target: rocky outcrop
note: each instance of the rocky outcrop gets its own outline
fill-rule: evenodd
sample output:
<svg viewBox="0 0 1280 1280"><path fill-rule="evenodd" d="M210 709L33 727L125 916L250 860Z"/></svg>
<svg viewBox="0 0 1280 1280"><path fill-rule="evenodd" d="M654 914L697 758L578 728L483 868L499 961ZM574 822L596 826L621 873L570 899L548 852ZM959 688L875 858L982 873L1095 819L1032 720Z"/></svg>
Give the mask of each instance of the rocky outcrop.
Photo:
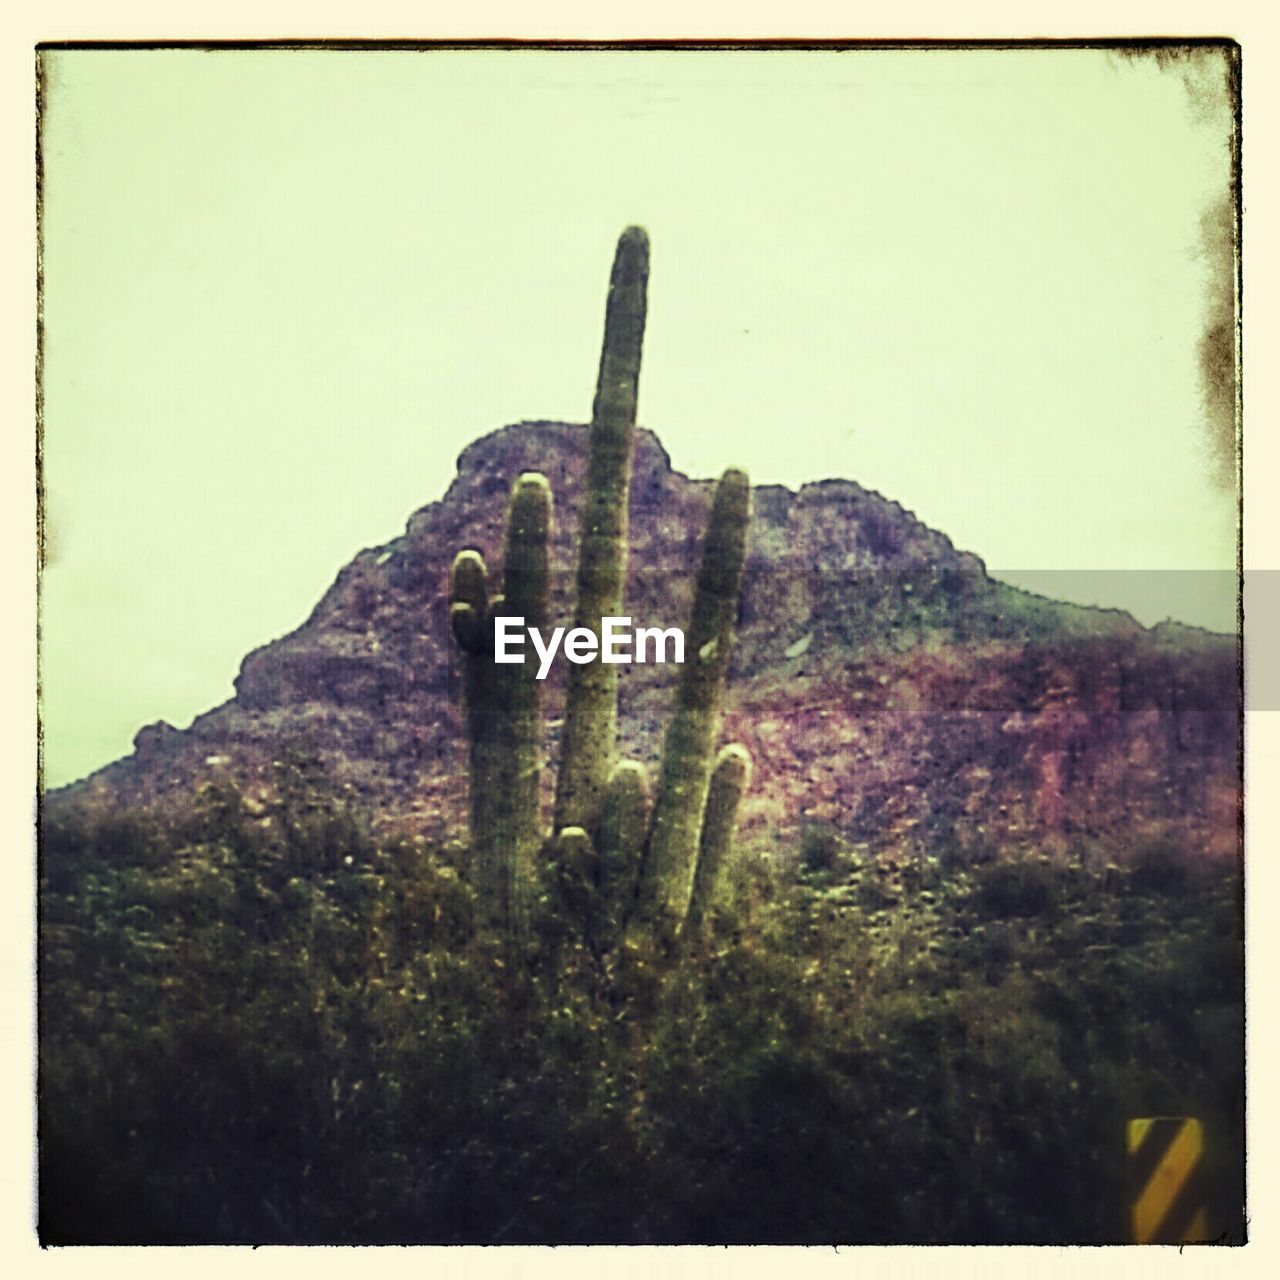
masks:
<svg viewBox="0 0 1280 1280"><path fill-rule="evenodd" d="M1123 613L1057 604L990 580L982 563L895 503L848 480L828 480L793 491L776 485L756 488L725 734L749 747L756 769L743 829L760 835L807 821L832 822L857 839L912 848L996 847L1093 841L1120 847L1142 838L1171 836L1204 853L1229 856L1236 851L1238 682L1234 639L1174 626L1147 631ZM250 793L270 791L271 761L288 748L310 753L382 822L436 835L455 828L465 814L465 781L458 670L448 628L448 568L457 550L474 546L499 570L502 520L511 481L524 470L546 473L555 493L551 612L554 623L570 620L587 428L563 423L520 423L468 445L445 497L413 513L401 538L361 552L340 572L303 627L245 657L231 699L180 731L162 723L140 730L133 755L48 798L48 804L180 803L209 777L232 777ZM626 606L639 625L684 625L712 484L676 473L656 435L637 432L630 504L631 553ZM620 712L624 754L653 764L675 685L674 666L622 666ZM547 681L552 753L563 697L562 666Z"/></svg>

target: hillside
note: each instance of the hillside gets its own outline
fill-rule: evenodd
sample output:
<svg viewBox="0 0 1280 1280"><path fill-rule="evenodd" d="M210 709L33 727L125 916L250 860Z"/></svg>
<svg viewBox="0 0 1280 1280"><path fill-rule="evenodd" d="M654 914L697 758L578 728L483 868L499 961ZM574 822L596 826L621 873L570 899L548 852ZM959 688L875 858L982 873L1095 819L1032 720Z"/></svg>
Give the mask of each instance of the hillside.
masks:
<svg viewBox="0 0 1280 1280"><path fill-rule="evenodd" d="M746 743L756 762L756 781L743 813L743 832L764 842L772 832L818 822L877 849L913 856L965 854L1168 837L1208 857L1231 858L1238 852L1237 664L1235 640L1176 626L1144 629L1125 613L1055 603L992 580L981 562L883 496L843 479L791 489L757 486L734 661L727 692L726 735ZM298 630L245 656L231 699L180 731L162 722L139 730L132 755L46 798L50 811L180 806L207 781L234 781L263 815L274 805L272 762L285 750L305 755L380 828L437 837L457 832L466 806L457 658L448 633L448 568L457 549L474 546L496 562L507 492L515 475L540 469L555 490L552 616L567 622L586 453L586 427L546 422L511 425L467 446L445 496L413 513L401 538L356 554ZM630 503L631 545L627 606L638 625L685 625L699 529L705 520L711 484L676 472L655 434L638 431ZM620 721L625 753L653 763L677 672L675 666L622 666ZM564 672L559 662L548 681L549 755L553 761Z"/></svg>

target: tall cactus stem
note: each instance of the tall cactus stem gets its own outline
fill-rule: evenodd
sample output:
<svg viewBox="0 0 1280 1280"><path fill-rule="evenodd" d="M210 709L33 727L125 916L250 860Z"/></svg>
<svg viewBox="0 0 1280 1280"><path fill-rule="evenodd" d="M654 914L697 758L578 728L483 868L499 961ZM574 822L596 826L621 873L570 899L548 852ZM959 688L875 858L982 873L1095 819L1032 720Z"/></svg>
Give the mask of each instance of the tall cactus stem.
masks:
<svg viewBox="0 0 1280 1280"><path fill-rule="evenodd" d="M591 425L586 493L582 513L575 625L599 633L603 617L621 616L627 563L628 499L639 373L645 321L649 254L648 236L640 227L630 227L620 236L614 260L606 309L605 330ZM577 826L594 831L616 754L618 667L598 660L569 668L554 827Z"/></svg>

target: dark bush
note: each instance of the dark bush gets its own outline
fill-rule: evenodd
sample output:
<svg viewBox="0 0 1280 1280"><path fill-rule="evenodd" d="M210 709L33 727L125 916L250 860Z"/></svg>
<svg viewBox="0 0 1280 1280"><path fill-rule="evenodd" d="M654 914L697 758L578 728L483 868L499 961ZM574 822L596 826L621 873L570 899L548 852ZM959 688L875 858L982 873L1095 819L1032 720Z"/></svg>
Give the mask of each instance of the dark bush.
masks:
<svg viewBox="0 0 1280 1280"><path fill-rule="evenodd" d="M792 864L745 879L731 933L714 928L668 955L650 942L603 961L568 926L525 975L512 970L500 944L476 932L464 849L439 850L410 839L378 844L319 788L295 789L292 843L271 844L230 792L172 834L157 830L153 868L83 856L71 825L49 829L65 869L42 903L40 985L40 1230L44 1242L531 1243L1105 1242L1125 1239L1122 1133L1132 1115L1200 1114L1214 1143L1219 1228L1240 1239L1243 1023L1238 883L1230 870L1196 877L1198 898L1133 897L1130 884L1029 860L978 867L920 901L865 905L883 887L870 867L852 892L826 874L852 856L829 826L803 833L801 876ZM136 850L137 825L112 825L117 851ZM314 832L316 857L298 841Z"/></svg>
<svg viewBox="0 0 1280 1280"><path fill-rule="evenodd" d="M817 872L834 870L842 845L840 835L834 827L826 823L810 822L803 827L800 834L800 861L805 870Z"/></svg>
<svg viewBox="0 0 1280 1280"><path fill-rule="evenodd" d="M1009 860L995 863L983 869L979 879L979 899L983 913L989 918L1032 917L1045 913L1054 901L1056 884L1052 868L1045 864L1026 860Z"/></svg>
<svg viewBox="0 0 1280 1280"><path fill-rule="evenodd" d="M1129 878L1131 890L1139 894L1176 898L1185 894L1189 886L1191 871L1187 857L1170 844L1154 842L1140 848L1133 859Z"/></svg>

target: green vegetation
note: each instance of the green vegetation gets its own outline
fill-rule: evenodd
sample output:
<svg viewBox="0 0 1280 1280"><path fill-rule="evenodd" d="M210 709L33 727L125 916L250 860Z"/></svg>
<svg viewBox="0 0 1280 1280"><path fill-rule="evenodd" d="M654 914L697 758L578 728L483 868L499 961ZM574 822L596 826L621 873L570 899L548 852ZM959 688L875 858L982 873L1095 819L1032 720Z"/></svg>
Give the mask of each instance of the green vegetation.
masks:
<svg viewBox="0 0 1280 1280"><path fill-rule="evenodd" d="M1123 1122L1140 1114L1198 1114L1211 1137L1218 1229L1241 1235L1242 1001L1239 883L1232 870L1170 866L1168 850L1143 851L1130 870L1116 870L1111 853L941 871L936 863L873 861L828 836L820 869L803 867L799 836L743 862L674 958L645 941L621 953L570 930L519 979L506 963L504 938L478 910L467 849L371 838L361 820L297 759L284 759L268 812L228 787L206 791L180 824L131 813L47 823L43 831L40 1096L41 1228L46 1241L1102 1241L1124 1239Z"/></svg>

